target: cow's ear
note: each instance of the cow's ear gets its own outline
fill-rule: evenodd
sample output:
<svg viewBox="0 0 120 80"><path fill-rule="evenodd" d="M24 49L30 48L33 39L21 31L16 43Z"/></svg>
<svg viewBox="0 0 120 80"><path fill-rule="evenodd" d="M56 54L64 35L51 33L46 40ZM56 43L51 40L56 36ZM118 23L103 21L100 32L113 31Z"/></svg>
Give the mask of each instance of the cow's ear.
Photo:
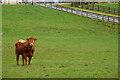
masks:
<svg viewBox="0 0 120 80"><path fill-rule="evenodd" d="M28 41L30 39L27 38L26 40Z"/></svg>
<svg viewBox="0 0 120 80"><path fill-rule="evenodd" d="M37 41L36 37L34 40L35 41Z"/></svg>

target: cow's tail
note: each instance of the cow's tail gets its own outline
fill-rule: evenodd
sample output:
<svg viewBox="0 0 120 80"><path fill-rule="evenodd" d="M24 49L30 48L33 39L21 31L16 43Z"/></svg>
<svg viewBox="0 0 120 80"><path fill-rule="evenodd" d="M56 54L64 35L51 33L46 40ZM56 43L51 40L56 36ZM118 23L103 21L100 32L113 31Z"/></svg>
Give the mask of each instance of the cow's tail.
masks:
<svg viewBox="0 0 120 80"><path fill-rule="evenodd" d="M19 42L16 42L15 45L15 50L17 47L17 43Z"/></svg>
<svg viewBox="0 0 120 80"><path fill-rule="evenodd" d="M17 48L18 42L16 42L15 45L15 54L17 54Z"/></svg>

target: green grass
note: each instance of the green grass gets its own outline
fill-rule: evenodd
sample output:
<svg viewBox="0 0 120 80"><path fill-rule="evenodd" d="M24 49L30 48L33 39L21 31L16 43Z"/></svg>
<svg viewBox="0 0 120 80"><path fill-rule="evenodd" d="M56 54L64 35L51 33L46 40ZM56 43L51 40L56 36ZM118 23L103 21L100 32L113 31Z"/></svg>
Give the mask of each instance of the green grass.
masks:
<svg viewBox="0 0 120 80"><path fill-rule="evenodd" d="M100 4L96 4L94 5L99 5L107 7L118 8L118 3L98 3Z"/></svg>
<svg viewBox="0 0 120 80"><path fill-rule="evenodd" d="M3 5L2 8L2 34L3 32L2 39L2 71L3 69L2 76L4 78L62 78L112 78L117 77L118 69L118 28L118 24L115 24L111 23L107 24L106 22L102 23L101 21L96 21L96 20L68 13L52 9L38 6L24 5ZM22 60L20 55L20 65L18 66L16 65L15 46L15 42L19 40L20 39L25 39L30 37L31 36L32 36L38 39L35 43L35 52L31 62L31 65L22 66Z"/></svg>
<svg viewBox="0 0 120 80"><path fill-rule="evenodd" d="M71 7L71 3L67 3L69 4L60 4L57 6L67 7L80 10L82 11L89 12L97 14L106 15L108 16L119 17L118 15L108 13L99 11L91 10L78 7L72 6ZM88 5L83 5L86 6ZM113 11L113 10L112 9L112 11ZM116 14L117 14L117 13L116 12Z"/></svg>
<svg viewBox="0 0 120 80"><path fill-rule="evenodd" d="M98 3L100 4L96 4L94 5L98 5L102 6L101 8L100 6L100 12L103 12L103 7L104 5L105 10L104 11L105 13L109 13L109 6L110 8L110 14L117 14L118 16L118 10L119 12L118 7L118 3ZM114 11L115 8L115 13ZM96 7L97 7L98 6L96 6Z"/></svg>

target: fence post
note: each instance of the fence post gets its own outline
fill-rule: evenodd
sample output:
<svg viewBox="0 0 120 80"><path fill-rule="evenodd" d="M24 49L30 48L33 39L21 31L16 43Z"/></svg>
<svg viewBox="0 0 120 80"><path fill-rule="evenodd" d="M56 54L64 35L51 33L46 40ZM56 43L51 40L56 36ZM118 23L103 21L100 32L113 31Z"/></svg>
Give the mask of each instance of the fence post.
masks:
<svg viewBox="0 0 120 80"><path fill-rule="evenodd" d="M68 12L68 7L66 7L66 12Z"/></svg>
<svg viewBox="0 0 120 80"><path fill-rule="evenodd" d="M86 16L88 17L88 12L86 12Z"/></svg>
<svg viewBox="0 0 120 80"><path fill-rule="evenodd" d="M52 8L52 3L50 3L50 8Z"/></svg>
<svg viewBox="0 0 120 80"><path fill-rule="evenodd" d="M44 6L46 7L46 2L44 2Z"/></svg>
<svg viewBox="0 0 120 80"><path fill-rule="evenodd" d="M71 13L73 13L73 9L71 7Z"/></svg>
<svg viewBox="0 0 120 80"><path fill-rule="evenodd" d="M83 16L83 11L81 11L81 16Z"/></svg>
<svg viewBox="0 0 120 80"><path fill-rule="evenodd" d="M102 15L102 21L104 21L104 15Z"/></svg>
<svg viewBox="0 0 120 80"><path fill-rule="evenodd" d="M91 13L91 18L93 18L93 13Z"/></svg>
<svg viewBox="0 0 120 80"><path fill-rule="evenodd" d="M99 15L100 14L97 14L97 20Z"/></svg>
<svg viewBox="0 0 120 80"><path fill-rule="evenodd" d="M113 17L113 22L115 22L115 17Z"/></svg>
<svg viewBox="0 0 120 80"><path fill-rule="evenodd" d="M109 22L109 15L108 17L108 24Z"/></svg>
<svg viewBox="0 0 120 80"><path fill-rule="evenodd" d="M45 8L46 6L46 1L45 3Z"/></svg>
<svg viewBox="0 0 120 80"><path fill-rule="evenodd" d="M78 10L76 8L76 13L78 16Z"/></svg>

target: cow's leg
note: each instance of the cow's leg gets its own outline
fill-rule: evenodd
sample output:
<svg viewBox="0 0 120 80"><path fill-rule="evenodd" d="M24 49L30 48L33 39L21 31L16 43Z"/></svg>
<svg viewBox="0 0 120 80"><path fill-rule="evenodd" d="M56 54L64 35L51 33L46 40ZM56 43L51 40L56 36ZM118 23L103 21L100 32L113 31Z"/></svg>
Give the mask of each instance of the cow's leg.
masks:
<svg viewBox="0 0 120 80"><path fill-rule="evenodd" d="M19 54L17 52L16 55L17 65L19 65L18 60L19 62Z"/></svg>
<svg viewBox="0 0 120 80"><path fill-rule="evenodd" d="M25 58L26 62L26 66L27 64L27 57Z"/></svg>
<svg viewBox="0 0 120 80"><path fill-rule="evenodd" d="M25 59L26 63L27 66L27 56L24 52L23 57Z"/></svg>
<svg viewBox="0 0 120 80"><path fill-rule="evenodd" d="M33 57L29 57L29 64L30 66L30 62L32 58Z"/></svg>
<svg viewBox="0 0 120 80"><path fill-rule="evenodd" d="M22 56L23 66L24 64L24 58Z"/></svg>

